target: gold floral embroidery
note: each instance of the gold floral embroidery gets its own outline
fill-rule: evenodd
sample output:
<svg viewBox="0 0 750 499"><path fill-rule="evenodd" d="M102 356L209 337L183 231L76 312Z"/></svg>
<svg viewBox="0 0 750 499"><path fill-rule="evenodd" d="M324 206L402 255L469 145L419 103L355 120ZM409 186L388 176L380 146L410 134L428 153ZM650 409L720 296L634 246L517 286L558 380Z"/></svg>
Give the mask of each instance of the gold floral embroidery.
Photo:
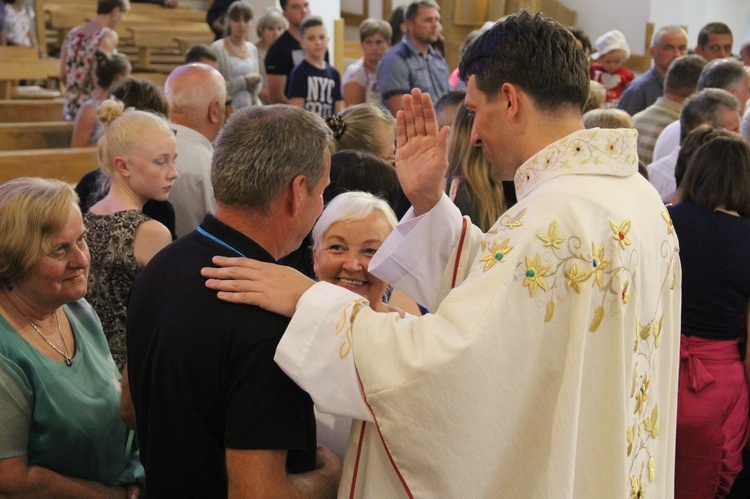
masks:
<svg viewBox="0 0 750 499"><path fill-rule="evenodd" d="M495 239L489 247L489 252L482 256L481 260L479 261L484 262L484 266L483 270L486 272L490 269L497 263L501 261L502 259L512 248L509 244L509 238L506 238L501 244Z"/></svg>
<svg viewBox="0 0 750 499"><path fill-rule="evenodd" d="M579 273L578 269L577 264L573 264L571 268L566 272L564 274L567 279L568 279L567 286L573 288L576 292L580 294L580 283L584 281L590 277L593 271L591 270Z"/></svg>
<svg viewBox="0 0 750 499"><path fill-rule="evenodd" d="M555 307L555 305L554 300L550 300L547 304L546 309L545 319L545 323L547 323L551 321L554 315Z"/></svg>
<svg viewBox="0 0 750 499"><path fill-rule="evenodd" d="M630 220L624 220L619 226L613 222L609 222L611 228L614 233L612 237L617 241L618 241L623 249L628 245L632 244L632 242L628 235L627 235L631 227L631 223Z"/></svg>
<svg viewBox="0 0 750 499"><path fill-rule="evenodd" d="M598 306L595 311L592 321L589 327L589 332L593 333L597 331L603 319L604 315L604 306Z"/></svg>
<svg viewBox="0 0 750 499"><path fill-rule="evenodd" d="M539 239L543 242L545 247L551 246L555 248L560 249L560 245L565 239L564 237L558 236L557 232L558 230L558 225L556 221L553 221L550 225L547 234L538 234Z"/></svg>
<svg viewBox="0 0 750 499"><path fill-rule="evenodd" d="M365 300L359 299L358 300L345 308L341 317L336 325L335 331L335 335L344 334L344 339L339 348L339 355L341 360L345 359L351 352L352 346L351 333L352 329L352 325L356 316L361 309L367 305Z"/></svg>
<svg viewBox="0 0 750 499"><path fill-rule="evenodd" d="M526 256L526 265L527 269L525 275L523 286L528 287L531 296L534 296L539 286L542 290L547 291L547 284L544 277L551 265L542 265L540 256L537 254L532 261Z"/></svg>
<svg viewBox="0 0 750 499"><path fill-rule="evenodd" d="M664 219L667 224L667 228L668 232L670 235L674 233L673 225L673 221L672 221L668 211L665 211L661 213L662 218Z"/></svg>
<svg viewBox="0 0 750 499"><path fill-rule="evenodd" d="M526 213L527 209L525 208L518 214L517 218L507 214L503 215L500 220L500 224L504 226L510 230L523 226L523 222L521 220Z"/></svg>
<svg viewBox="0 0 750 499"><path fill-rule="evenodd" d="M630 295L628 292L629 281L625 281L621 294L621 299L623 303L624 304L625 304L629 303L630 299Z"/></svg>
<svg viewBox="0 0 750 499"><path fill-rule="evenodd" d="M605 259L605 247L603 243L598 249L596 244L592 242L592 262L594 282L598 285L600 290L603 290L603 282L604 270L608 268L611 262L610 260Z"/></svg>
<svg viewBox="0 0 750 499"><path fill-rule="evenodd" d="M630 499L640 499L644 496L644 492L640 478L633 475L631 475L630 480L631 489L630 494Z"/></svg>

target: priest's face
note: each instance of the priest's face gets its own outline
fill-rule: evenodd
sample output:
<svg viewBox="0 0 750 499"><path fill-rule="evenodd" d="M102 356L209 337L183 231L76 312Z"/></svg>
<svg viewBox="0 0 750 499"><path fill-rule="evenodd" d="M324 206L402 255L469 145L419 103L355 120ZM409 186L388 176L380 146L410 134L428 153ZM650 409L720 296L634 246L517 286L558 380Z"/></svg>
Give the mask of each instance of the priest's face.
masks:
<svg viewBox="0 0 750 499"><path fill-rule="evenodd" d="M476 76L472 75L468 78L465 105L475 114L471 134L472 145L484 148L485 156L492 166L492 173L495 178L502 180L513 180L515 172L521 163L513 160L518 137L512 135L505 119L507 112L507 100L501 91L492 99L488 98L486 94L477 88Z"/></svg>

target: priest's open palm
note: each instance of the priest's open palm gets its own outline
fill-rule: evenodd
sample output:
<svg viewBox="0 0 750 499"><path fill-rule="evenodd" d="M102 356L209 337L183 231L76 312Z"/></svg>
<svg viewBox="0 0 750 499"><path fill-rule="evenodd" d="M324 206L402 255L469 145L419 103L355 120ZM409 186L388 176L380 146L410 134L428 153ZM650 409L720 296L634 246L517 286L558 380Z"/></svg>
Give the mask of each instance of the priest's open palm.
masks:
<svg viewBox="0 0 750 499"><path fill-rule="evenodd" d="M448 166L447 155L447 142L449 127L438 128L436 115L429 94L424 94L418 89L413 89L410 95L403 95L404 109L397 113L397 136L396 169L402 188L418 215L426 213L439 201L443 191L443 183Z"/></svg>

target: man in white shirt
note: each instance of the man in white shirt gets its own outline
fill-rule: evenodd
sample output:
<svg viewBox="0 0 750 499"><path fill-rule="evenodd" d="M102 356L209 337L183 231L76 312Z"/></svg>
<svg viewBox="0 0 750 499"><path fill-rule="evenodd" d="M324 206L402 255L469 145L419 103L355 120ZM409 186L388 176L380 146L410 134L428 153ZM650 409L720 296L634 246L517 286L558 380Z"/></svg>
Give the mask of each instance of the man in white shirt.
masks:
<svg viewBox="0 0 750 499"><path fill-rule="evenodd" d="M178 67L170 75L165 84L165 93L170 105L170 120L176 136L178 158L176 166L181 176L170 193L169 200L175 209L175 233L180 237L192 231L199 226L206 214L215 212L217 206L211 181L211 161L214 148L212 144L225 121L226 85L224 78L216 69L204 64L197 63Z"/></svg>
<svg viewBox="0 0 750 499"><path fill-rule="evenodd" d="M463 55L459 73L467 85L466 106L475 113L472 141L483 147L497 178L515 180L519 202L499 219L486 235L469 225L443 193L448 127L439 130L430 98L415 88L398 114L397 168L402 186L413 207L377 252L368 270L425 304L433 313L420 318L375 313L362 297L337 286L310 282L286 269L242 259L213 260L235 268L203 269L203 276L254 279L249 281L207 281L207 287L240 292L218 294L224 300L254 303L294 317L276 352L276 362L312 396L320 410L348 414L366 422L353 427L339 497L669 497L673 494L674 450L679 339L680 271L677 244L668 214L657 195L637 171L636 132L629 130L584 130L581 113L588 94L588 63L568 29L543 16L523 12L507 17L480 36Z"/></svg>
<svg viewBox="0 0 750 499"><path fill-rule="evenodd" d="M689 133L700 125L705 124L735 132L739 131L740 124L739 105L737 99L727 91L715 88L707 88L688 100L680 113L679 128L680 133L679 144L682 144ZM668 155L661 158L648 165L649 182L654 186L660 196L664 199L676 190L675 169L680 145L676 145Z"/></svg>
<svg viewBox="0 0 750 499"><path fill-rule="evenodd" d="M740 62L732 58L716 59L708 63L703 69L698 80L697 88L698 92L706 88L716 88L725 90L735 96L739 102L739 111L741 116L744 112L745 106L750 94L750 78ZM657 139L653 149L653 161L658 160L671 152L674 148L680 144L680 125L678 120L665 127Z"/></svg>

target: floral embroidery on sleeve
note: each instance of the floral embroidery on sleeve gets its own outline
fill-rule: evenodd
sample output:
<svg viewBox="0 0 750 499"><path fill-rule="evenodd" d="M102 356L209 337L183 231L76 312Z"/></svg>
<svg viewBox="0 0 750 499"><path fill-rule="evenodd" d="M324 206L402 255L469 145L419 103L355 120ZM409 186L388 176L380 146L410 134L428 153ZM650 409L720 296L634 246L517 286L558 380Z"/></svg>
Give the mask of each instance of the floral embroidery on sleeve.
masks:
<svg viewBox="0 0 750 499"><path fill-rule="evenodd" d="M487 253L481 257L480 261L485 263L483 270L486 272L494 266L495 264L500 262L503 258L512 248L509 244L509 240L507 237L501 244L496 240L492 242ZM484 250L486 249L486 245L482 244Z"/></svg>
<svg viewBox="0 0 750 499"><path fill-rule="evenodd" d="M661 216L667 224L667 228L668 232L670 235L674 233L673 223L668 211L661 212Z"/></svg>

